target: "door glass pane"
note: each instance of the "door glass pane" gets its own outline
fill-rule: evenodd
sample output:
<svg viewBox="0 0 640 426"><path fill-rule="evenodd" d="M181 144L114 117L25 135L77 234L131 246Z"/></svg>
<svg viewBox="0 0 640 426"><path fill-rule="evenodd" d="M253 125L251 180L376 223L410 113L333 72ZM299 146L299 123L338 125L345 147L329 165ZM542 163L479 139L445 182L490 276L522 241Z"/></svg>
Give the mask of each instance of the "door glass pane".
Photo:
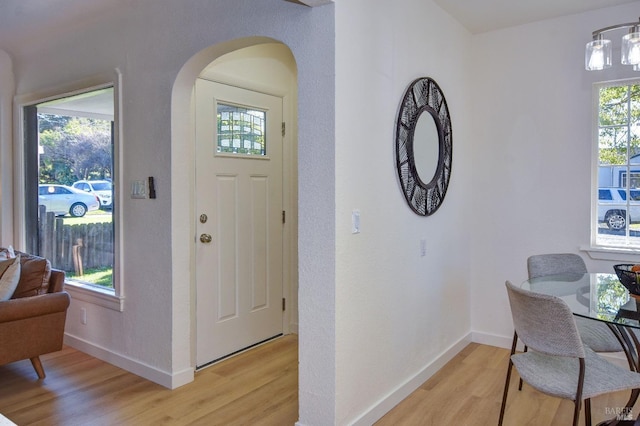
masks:
<svg viewBox="0 0 640 426"><path fill-rule="evenodd" d="M266 156L266 137L265 133L266 125L266 112L264 111L220 103L217 103L217 153L227 153Z"/></svg>

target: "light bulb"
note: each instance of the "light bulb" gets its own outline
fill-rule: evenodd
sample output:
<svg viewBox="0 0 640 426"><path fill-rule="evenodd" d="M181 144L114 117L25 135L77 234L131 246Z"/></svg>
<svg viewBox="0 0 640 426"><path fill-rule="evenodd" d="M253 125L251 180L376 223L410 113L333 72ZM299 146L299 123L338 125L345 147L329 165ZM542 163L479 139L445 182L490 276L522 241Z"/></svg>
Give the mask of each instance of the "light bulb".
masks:
<svg viewBox="0 0 640 426"><path fill-rule="evenodd" d="M634 30L634 32L631 32L622 37L622 52L621 63L627 65L633 65L640 64L640 32Z"/></svg>
<svg viewBox="0 0 640 426"><path fill-rule="evenodd" d="M603 69L604 61L604 56L602 50L602 49L597 48L599 49L594 49L589 60L589 69L593 69L598 70Z"/></svg>
<svg viewBox="0 0 640 426"><path fill-rule="evenodd" d="M604 39L598 39L588 43L587 42L585 53L585 70L600 70L611 67L611 41Z"/></svg>
<svg viewBox="0 0 640 426"><path fill-rule="evenodd" d="M629 62L634 65L640 64L640 47L639 45L635 45L631 50L629 54Z"/></svg>

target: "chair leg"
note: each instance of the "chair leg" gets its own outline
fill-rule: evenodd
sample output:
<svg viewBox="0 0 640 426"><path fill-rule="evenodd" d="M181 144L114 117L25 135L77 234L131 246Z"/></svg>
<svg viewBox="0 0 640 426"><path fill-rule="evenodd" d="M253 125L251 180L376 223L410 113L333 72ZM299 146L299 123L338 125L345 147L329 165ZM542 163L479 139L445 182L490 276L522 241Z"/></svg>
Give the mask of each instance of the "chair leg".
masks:
<svg viewBox="0 0 640 426"><path fill-rule="evenodd" d="M39 379L44 379L45 377L45 373L41 362L39 356L35 356L37 357L30 358L31 363L37 374Z"/></svg>
<svg viewBox="0 0 640 426"><path fill-rule="evenodd" d="M623 410L625 410L622 412L626 415L632 413L633 407L635 403L640 395L640 389L633 389L629 400L626 404ZM634 426L638 425L640 426L640 416L639 414L634 423Z"/></svg>
<svg viewBox="0 0 640 426"><path fill-rule="evenodd" d="M509 358L509 363L506 378L502 401L500 414L498 426L502 426L504 416L506 408L506 403L510 381L511 374L513 365L511 358ZM514 354L517 342L518 337L517 336L517 332L514 332L514 336L510 356Z"/></svg>
<svg viewBox="0 0 640 426"><path fill-rule="evenodd" d="M584 358L579 358L579 373L578 382L575 399L574 416L573 425L578 426L579 417L581 406L584 381L585 373L585 362ZM589 421L588 426L590 426L591 419L590 410L590 400L586 398L585 403L585 421Z"/></svg>
<svg viewBox="0 0 640 426"><path fill-rule="evenodd" d="M518 390L520 391L522 390L523 382L522 378L519 379L519 383ZM528 349L527 345L524 345L524 352L526 353Z"/></svg>
<svg viewBox="0 0 640 426"><path fill-rule="evenodd" d="M505 412L506 408L506 404L511 373L513 365L513 364L510 358L509 363L503 395L499 419L498 426L502 426Z"/></svg>
<svg viewBox="0 0 640 426"><path fill-rule="evenodd" d="M574 403L574 411L573 426L578 426L581 406L581 401L577 400ZM586 410L585 411L585 422L587 421L587 417Z"/></svg>
<svg viewBox="0 0 640 426"><path fill-rule="evenodd" d="M591 408L590 399L585 399L585 426L590 426L592 425L591 412Z"/></svg>

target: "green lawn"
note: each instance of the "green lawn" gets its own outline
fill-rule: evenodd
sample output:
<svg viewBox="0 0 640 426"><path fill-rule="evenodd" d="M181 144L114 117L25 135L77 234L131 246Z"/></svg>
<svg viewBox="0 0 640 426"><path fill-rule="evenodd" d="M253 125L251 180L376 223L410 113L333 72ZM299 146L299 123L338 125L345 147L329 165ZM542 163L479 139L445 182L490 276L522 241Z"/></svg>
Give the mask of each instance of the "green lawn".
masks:
<svg viewBox="0 0 640 426"><path fill-rule="evenodd" d="M112 274L113 270L109 267L110 268L98 268L85 271L85 275L78 277L72 272L67 272L66 274L69 278L74 279L78 281L84 282L109 288L113 288L113 283Z"/></svg>

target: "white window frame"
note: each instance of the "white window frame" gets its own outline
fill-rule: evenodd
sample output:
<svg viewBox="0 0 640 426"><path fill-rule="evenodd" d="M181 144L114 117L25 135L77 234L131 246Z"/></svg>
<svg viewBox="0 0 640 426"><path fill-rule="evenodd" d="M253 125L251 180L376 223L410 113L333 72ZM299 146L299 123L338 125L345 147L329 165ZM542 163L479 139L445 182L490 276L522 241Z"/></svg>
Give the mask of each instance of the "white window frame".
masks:
<svg viewBox="0 0 640 426"><path fill-rule="evenodd" d="M640 78L633 78L613 81L594 83L592 93L592 169L591 192L591 237L590 246L583 248L589 255L592 259L629 262L638 262L640 258L640 247L628 246L624 246L602 245L597 243L598 223L598 199L599 179L598 175L599 169L599 118L600 88L625 85L640 84Z"/></svg>
<svg viewBox="0 0 640 426"><path fill-rule="evenodd" d="M14 104L14 126L16 130L14 142L14 194L15 198L14 213L14 232L16 247L26 247L26 231L25 206L26 195L25 190L25 143L24 112L25 107L79 94L110 87L114 88L114 127L113 170L114 184L113 188L114 246L113 290L87 285L73 281L67 281L64 288L74 300L79 300L121 312L124 310L124 282L121 271L123 257L122 244L122 198L120 188L122 155L120 154L122 137L122 102L121 98L122 78L121 72L117 69L112 73L108 73L70 84L65 86L39 92L16 96Z"/></svg>

